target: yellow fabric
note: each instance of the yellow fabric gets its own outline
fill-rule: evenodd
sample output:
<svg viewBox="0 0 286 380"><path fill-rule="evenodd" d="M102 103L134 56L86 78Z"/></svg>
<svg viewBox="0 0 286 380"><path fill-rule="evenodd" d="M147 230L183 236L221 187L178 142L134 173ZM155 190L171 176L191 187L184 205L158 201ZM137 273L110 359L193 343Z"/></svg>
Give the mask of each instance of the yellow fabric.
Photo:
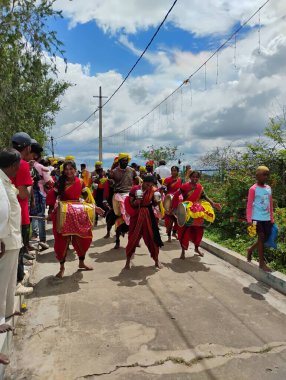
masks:
<svg viewBox="0 0 286 380"><path fill-rule="evenodd" d="M64 164L61 164L60 167L60 173L62 173L64 169Z"/></svg>
<svg viewBox="0 0 286 380"><path fill-rule="evenodd" d="M213 223L215 219L215 214L213 209L210 203L204 200L202 200L198 203L200 203L204 209L204 211L201 211L193 212L191 209L194 203L190 201L188 202L184 202L186 205L186 220L188 221L190 218L195 219L199 218L203 218L207 221Z"/></svg>
<svg viewBox="0 0 286 380"><path fill-rule="evenodd" d="M100 183L104 185L107 181L108 180L105 176L103 179L102 177L99 181Z"/></svg>
<svg viewBox="0 0 286 380"><path fill-rule="evenodd" d="M140 166L139 171L142 172L146 172L146 168L144 166Z"/></svg>
<svg viewBox="0 0 286 380"><path fill-rule="evenodd" d="M128 163L131 159L131 156L127 153L120 153L118 157L118 161L119 160L127 158L128 159Z"/></svg>
<svg viewBox="0 0 286 380"><path fill-rule="evenodd" d="M75 159L75 157L71 155L69 155L65 157L66 162L67 161L70 160L74 161Z"/></svg>
<svg viewBox="0 0 286 380"><path fill-rule="evenodd" d="M91 204L95 204L95 201L91 191L88 187L86 187L82 190L84 191L82 192L87 194L87 196L85 200L85 202Z"/></svg>
<svg viewBox="0 0 286 380"><path fill-rule="evenodd" d="M160 213L161 213L163 219L165 216L165 210L162 200L159 204Z"/></svg>
<svg viewBox="0 0 286 380"><path fill-rule="evenodd" d="M102 166L103 164L104 163L100 161L96 161L95 164L95 166Z"/></svg>

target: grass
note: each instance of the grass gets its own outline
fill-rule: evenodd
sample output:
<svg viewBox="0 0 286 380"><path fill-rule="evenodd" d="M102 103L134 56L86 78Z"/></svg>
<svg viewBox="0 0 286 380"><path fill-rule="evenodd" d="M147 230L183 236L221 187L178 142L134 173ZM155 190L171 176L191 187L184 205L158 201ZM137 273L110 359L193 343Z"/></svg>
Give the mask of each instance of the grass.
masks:
<svg viewBox="0 0 286 380"><path fill-rule="evenodd" d="M213 241L246 257L247 253L247 248L253 244L254 239L252 239L246 234L241 235L237 234L234 238L230 238L222 235L220 230L213 228L205 230L205 237ZM269 266L274 270L282 272L284 274L286 274L286 267L281 262L280 257L281 253L278 248L276 258L275 255L275 251L271 249L272 250L267 249L265 253L266 258L269 263ZM254 260L258 260L257 252L254 252L253 257Z"/></svg>

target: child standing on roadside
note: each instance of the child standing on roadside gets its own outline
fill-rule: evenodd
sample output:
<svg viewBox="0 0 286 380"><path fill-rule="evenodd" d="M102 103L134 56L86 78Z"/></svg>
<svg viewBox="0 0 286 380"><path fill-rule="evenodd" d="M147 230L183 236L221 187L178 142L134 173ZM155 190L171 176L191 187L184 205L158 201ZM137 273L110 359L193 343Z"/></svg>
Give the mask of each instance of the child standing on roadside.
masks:
<svg viewBox="0 0 286 380"><path fill-rule="evenodd" d="M265 166L259 166L256 171L256 175L257 183L255 184L249 189L247 205L247 221L249 226L256 222L256 228L258 239L247 251L247 259L250 263L253 252L257 248L259 257L259 267L266 272L270 272L272 270L265 264L264 251L264 244L268 239L271 233L274 221L273 214L273 210L272 191L270 186L265 184L269 176L269 169Z"/></svg>

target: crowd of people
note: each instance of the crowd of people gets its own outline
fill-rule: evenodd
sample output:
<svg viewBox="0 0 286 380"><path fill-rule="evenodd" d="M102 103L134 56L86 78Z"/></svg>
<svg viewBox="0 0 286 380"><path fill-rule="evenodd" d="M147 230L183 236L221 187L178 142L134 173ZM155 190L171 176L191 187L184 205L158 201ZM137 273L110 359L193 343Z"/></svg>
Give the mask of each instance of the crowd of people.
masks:
<svg viewBox="0 0 286 380"><path fill-rule="evenodd" d="M86 164L81 164L80 171L76 167L75 159L72 155L64 158L42 158L43 147L25 132L20 132L11 137L11 147L0 150L0 240L1 244L0 261L0 333L5 333L13 328L7 322L12 315L22 314L14 309L14 295L30 295L33 291L33 286L29 286L27 269L35 259L37 250L45 250L49 248L46 237L46 226L47 220L52 222L55 255L59 263L59 270L55 277L56 281L64 276L66 259L69 246L72 245L78 256L80 269L88 271L93 269L86 261L86 255L93 239L93 230L97 225L100 217L105 218L107 231L104 238L109 240L113 226L116 234L114 250L120 248L120 237L128 234L125 270L131 269L131 261L142 239L157 269L161 269L162 265L159 259L160 248L164 245L161 235L164 222L168 244L174 239L179 241L181 248L180 257L183 261L191 241L197 254L203 256L200 246L206 226L215 221L215 209L219 211L222 207L207 196L200 182L201 173L192 169L188 164L182 174L177 166L167 167L166 162L161 160L157 168L152 160L147 161L145 166L140 166L135 163L130 164L131 158L128 153L120 153L114 160L110 169L104 170L102 162L96 161L93 172L88 170ZM251 261L253 251L258 248L260 269L269 271L264 259L263 247L271 232L271 227L274 222L271 189L266 183L269 172L267 167L262 166L257 169L257 184L250 188L247 209L247 221L251 226L254 222L257 229L258 240L248 251L248 260ZM7 356L0 353L0 363L8 364L9 360Z"/></svg>

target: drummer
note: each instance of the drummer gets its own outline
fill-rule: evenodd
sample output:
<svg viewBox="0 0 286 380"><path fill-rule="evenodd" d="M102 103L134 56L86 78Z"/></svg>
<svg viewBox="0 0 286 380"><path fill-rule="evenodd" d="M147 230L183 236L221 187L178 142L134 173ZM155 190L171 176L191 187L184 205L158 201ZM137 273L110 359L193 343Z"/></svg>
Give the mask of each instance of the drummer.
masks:
<svg viewBox="0 0 286 380"><path fill-rule="evenodd" d="M175 166L171 166L171 176L166 178L164 181L164 185L166 188L166 195L174 195L176 191L180 189L182 185L182 182L180 177L179 176L179 167ZM166 211L164 220L165 222L166 232L168 236L168 242L172 241L171 235L177 239L177 231L178 229L177 220L174 214L174 209L172 203L171 205L171 209ZM168 199L170 197L168 197L164 199Z"/></svg>
<svg viewBox="0 0 286 380"><path fill-rule="evenodd" d="M185 251L188 249L190 240L195 244L195 252L202 257L204 256L203 252L199 249L204 233L204 229L203 225L204 221L213 223L215 216L213 208L220 210L221 208L220 204L214 202L205 194L202 186L199 182L201 175L199 171L192 171L190 174L190 181L182 186L175 194L173 200L174 204L179 203L179 196L182 195L184 202L189 202L186 207L188 216L193 219L192 225L178 226L178 238L180 242L182 250L180 258L185 260Z"/></svg>

